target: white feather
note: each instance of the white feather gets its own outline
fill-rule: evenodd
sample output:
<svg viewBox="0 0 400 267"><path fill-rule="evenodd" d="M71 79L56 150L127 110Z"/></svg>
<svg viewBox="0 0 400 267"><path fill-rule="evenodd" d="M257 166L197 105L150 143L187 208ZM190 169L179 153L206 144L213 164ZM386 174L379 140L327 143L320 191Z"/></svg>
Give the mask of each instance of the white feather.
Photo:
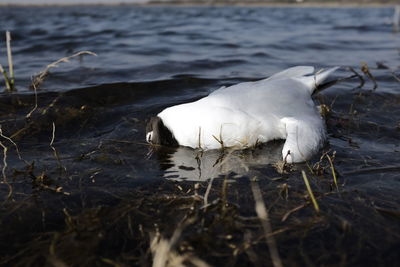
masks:
<svg viewBox="0 0 400 267"><path fill-rule="evenodd" d="M287 139L281 156L291 162L299 162L307 160L319 149L325 138L325 131L324 124L311 98L311 94L317 85L338 68L333 68L319 74L305 76L314 73L314 67L300 66L285 70L266 79L254 82L247 82L218 89L206 97L194 102L170 107L158 114L163 121L165 126L169 128L180 145L196 148L209 149L217 149L221 146L243 148L255 145L258 142L265 142L276 139ZM290 156L286 156L290 150Z"/></svg>

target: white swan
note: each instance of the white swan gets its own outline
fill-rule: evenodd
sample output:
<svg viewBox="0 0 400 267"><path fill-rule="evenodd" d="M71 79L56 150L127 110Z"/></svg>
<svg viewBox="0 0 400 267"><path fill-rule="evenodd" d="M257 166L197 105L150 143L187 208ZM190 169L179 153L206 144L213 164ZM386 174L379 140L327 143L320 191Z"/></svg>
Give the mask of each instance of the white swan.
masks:
<svg viewBox="0 0 400 267"><path fill-rule="evenodd" d="M325 125L311 97L312 92L338 67L314 74L314 67L308 66L297 66L278 73L266 79L254 82L246 82L228 87L223 87L198 101L174 106L167 108L151 119L146 128L146 139L149 143L165 145L179 145L204 149L217 149L223 147L247 148L261 142L266 142L276 139L286 139L282 152L282 158L290 162L302 162L311 158L321 147L325 139Z"/></svg>

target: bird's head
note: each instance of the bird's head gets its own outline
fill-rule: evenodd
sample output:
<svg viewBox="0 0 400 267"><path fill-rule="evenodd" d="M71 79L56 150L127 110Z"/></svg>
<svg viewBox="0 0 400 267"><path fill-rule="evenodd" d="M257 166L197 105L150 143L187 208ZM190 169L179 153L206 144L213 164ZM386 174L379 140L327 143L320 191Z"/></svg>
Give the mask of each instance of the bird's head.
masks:
<svg viewBox="0 0 400 267"><path fill-rule="evenodd" d="M146 126L146 141L151 144L158 145L174 146L178 146L178 143L173 134L164 124L161 118L159 117L151 117Z"/></svg>

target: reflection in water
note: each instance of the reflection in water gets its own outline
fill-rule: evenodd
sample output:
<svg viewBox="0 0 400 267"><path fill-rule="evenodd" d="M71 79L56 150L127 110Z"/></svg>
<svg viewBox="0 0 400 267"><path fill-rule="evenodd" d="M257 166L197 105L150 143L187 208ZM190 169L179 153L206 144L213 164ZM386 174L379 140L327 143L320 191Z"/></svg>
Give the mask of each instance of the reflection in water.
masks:
<svg viewBox="0 0 400 267"><path fill-rule="evenodd" d="M242 150L230 150L232 149L202 151L184 147L180 147L174 150L162 151L157 151L161 166L165 170L164 177L168 179L180 181L182 180L195 181L203 181L223 175L230 174L236 174L232 177L239 177L245 175L249 172L250 168L259 165L266 165L275 163L279 161L283 144L283 141L274 141L266 144L259 148Z"/></svg>

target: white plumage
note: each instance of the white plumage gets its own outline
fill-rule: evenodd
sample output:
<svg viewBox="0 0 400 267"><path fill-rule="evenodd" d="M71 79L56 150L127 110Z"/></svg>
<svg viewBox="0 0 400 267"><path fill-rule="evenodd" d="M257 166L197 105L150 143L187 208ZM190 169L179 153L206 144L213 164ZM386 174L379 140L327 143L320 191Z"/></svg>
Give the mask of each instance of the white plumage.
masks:
<svg viewBox="0 0 400 267"><path fill-rule="evenodd" d="M157 115L172 134L179 145L195 148L210 149L217 149L223 147L247 148L261 142L266 142L276 139L286 139L282 152L282 158L290 162L301 162L307 160L319 150L325 139L325 125L312 100L311 95L315 88L327 78L336 68L332 68L314 75L314 68L309 66L297 66L273 75L269 78L254 82L246 82L228 87L222 87L209 95L197 101L167 108ZM147 138L151 143L153 131L147 133Z"/></svg>

